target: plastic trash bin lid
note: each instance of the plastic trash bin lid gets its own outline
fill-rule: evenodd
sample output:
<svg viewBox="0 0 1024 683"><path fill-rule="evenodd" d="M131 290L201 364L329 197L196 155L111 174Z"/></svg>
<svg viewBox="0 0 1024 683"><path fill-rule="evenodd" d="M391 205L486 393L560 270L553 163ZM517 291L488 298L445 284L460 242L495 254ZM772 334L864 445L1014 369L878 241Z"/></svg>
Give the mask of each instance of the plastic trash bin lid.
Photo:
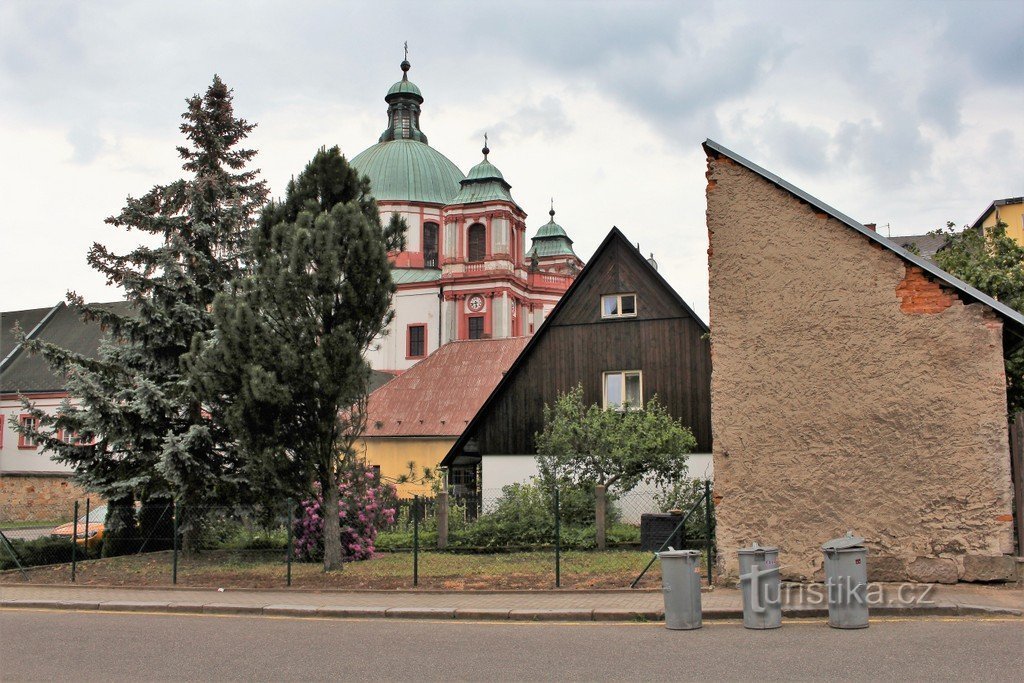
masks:
<svg viewBox="0 0 1024 683"><path fill-rule="evenodd" d="M669 558L687 558L701 555L701 551L693 550L675 550L670 547L668 550L657 553L660 559Z"/></svg>
<svg viewBox="0 0 1024 683"><path fill-rule="evenodd" d="M863 546L864 539L855 535L851 530L845 535L828 541L822 545L822 550L841 550Z"/></svg>
<svg viewBox="0 0 1024 683"><path fill-rule="evenodd" d="M760 546L756 541L748 548L740 548L737 553L742 555L751 554L762 554L768 552L778 552L778 547L770 546Z"/></svg>

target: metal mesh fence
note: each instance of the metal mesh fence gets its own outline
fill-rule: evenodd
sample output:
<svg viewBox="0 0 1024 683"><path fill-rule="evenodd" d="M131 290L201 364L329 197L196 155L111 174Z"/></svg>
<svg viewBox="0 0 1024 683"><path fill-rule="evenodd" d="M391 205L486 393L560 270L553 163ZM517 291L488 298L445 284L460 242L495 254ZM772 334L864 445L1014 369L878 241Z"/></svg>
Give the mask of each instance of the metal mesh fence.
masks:
<svg viewBox="0 0 1024 683"><path fill-rule="evenodd" d="M87 519L83 502L73 513L79 523L43 531L36 539L0 537L0 583L28 579L35 582L157 586L175 583L189 586L267 588L294 586L313 588L377 588L498 589L654 587L661 584L656 552L669 546L713 551L713 518L709 485L688 481L671 491L642 487L626 493L607 492L603 516L599 511L600 494L592 487L545 487L535 483L480 490L465 498L445 495L389 499L372 515L354 509L340 519L344 569L336 572L323 572L323 520L303 504L287 502L261 506L187 507L168 502L127 511L128 524L121 523L103 506L90 509Z"/></svg>

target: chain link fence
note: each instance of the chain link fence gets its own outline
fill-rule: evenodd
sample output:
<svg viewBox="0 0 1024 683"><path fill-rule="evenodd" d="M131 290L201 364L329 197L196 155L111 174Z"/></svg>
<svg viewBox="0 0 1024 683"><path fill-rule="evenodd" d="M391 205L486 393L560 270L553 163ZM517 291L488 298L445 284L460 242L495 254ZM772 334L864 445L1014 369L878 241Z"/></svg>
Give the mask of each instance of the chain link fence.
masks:
<svg viewBox="0 0 1024 683"><path fill-rule="evenodd" d="M111 515L105 506L76 504L72 522L34 539L0 537L0 582L76 583L111 585L237 587L377 588L498 589L655 587L661 584L656 552L668 547L700 549L706 553L705 573L713 566L714 526L710 481L683 481L671 491L643 488L622 494L597 487L545 486L535 482L475 491L470 497L453 497L445 493L409 498L390 497L372 506L341 510L342 571L323 572L323 521L307 501L283 501L275 505L191 507L165 502Z"/></svg>

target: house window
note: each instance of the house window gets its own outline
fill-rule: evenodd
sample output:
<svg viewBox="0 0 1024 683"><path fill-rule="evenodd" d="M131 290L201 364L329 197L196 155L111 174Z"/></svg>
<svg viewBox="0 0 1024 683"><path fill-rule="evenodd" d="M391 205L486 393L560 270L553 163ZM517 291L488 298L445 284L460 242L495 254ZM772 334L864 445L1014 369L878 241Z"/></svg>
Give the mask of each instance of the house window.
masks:
<svg viewBox="0 0 1024 683"><path fill-rule="evenodd" d="M438 268L438 224L431 222L426 222L423 228L423 243L424 267L431 268Z"/></svg>
<svg viewBox="0 0 1024 683"><path fill-rule="evenodd" d="M471 262L477 262L484 261L486 256L486 230L484 225L478 223L470 226L468 232L468 256L467 260Z"/></svg>
<svg viewBox="0 0 1024 683"><path fill-rule="evenodd" d="M642 371L615 371L603 373L603 386L604 408L608 410L637 410L642 408Z"/></svg>
<svg viewBox="0 0 1024 683"><path fill-rule="evenodd" d="M408 341L407 358L416 358L423 357L425 353L426 325L422 324L408 326Z"/></svg>
<svg viewBox="0 0 1024 683"><path fill-rule="evenodd" d="M29 415L22 415L19 419L20 425L24 428L36 430L39 426L39 419ZM18 447L22 449L35 449L37 446L35 439L30 436L23 434L19 434Z"/></svg>
<svg viewBox="0 0 1024 683"><path fill-rule="evenodd" d="M473 316L468 319L469 335L469 339L482 339L484 336L484 316Z"/></svg>
<svg viewBox="0 0 1024 683"><path fill-rule="evenodd" d="M635 317L637 313L636 303L636 294L628 293L630 294L614 294L602 296L602 318L612 318Z"/></svg>

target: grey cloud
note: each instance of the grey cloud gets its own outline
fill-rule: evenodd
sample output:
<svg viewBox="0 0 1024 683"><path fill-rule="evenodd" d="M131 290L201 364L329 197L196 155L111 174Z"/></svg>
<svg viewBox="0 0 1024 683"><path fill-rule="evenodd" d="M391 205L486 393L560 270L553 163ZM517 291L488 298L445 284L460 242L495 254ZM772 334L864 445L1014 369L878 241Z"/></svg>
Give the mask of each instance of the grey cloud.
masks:
<svg viewBox="0 0 1024 683"><path fill-rule="evenodd" d="M77 127L69 131L66 137L73 148L72 160L76 163L83 164L91 163L100 153L103 149L105 145L103 138L93 129Z"/></svg>
<svg viewBox="0 0 1024 683"><path fill-rule="evenodd" d="M478 137L487 131L492 142L500 142L507 136L514 139L538 135L550 139L567 134L571 131L573 127L560 100L549 95L536 103L523 106L500 121L477 132Z"/></svg>

